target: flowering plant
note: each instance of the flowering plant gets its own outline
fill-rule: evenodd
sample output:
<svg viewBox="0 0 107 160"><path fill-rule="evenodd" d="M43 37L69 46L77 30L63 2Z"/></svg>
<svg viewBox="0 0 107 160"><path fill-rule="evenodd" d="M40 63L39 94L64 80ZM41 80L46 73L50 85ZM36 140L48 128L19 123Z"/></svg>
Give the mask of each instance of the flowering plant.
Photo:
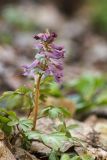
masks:
<svg viewBox="0 0 107 160"><path fill-rule="evenodd" d="M38 113L39 107L40 92L41 86L41 82L45 82L46 77L52 76L56 82L60 83L63 76L63 61L65 51L64 47L56 45L54 42L57 37L55 33L47 31L48 32L38 34L33 37L37 42L35 48L37 52L33 61L32 64L23 66L24 70L23 76L33 77L35 85L34 90L26 87L21 87L14 91L4 92L0 99L0 128L5 134L5 138L7 135L7 142L9 147L10 145L12 149L17 150L16 144L19 143L20 148L26 149L24 160L28 155L33 160L31 153L33 152L31 146L33 141L41 143L49 150L48 155L46 152L45 155L46 156L44 159L48 158L50 160L63 160L67 159L76 160L82 160L86 159L93 160L89 158L91 157L81 158L75 152L69 153L69 148L75 146L78 142L81 146L81 144L78 138L72 136L70 130L71 130L78 126L76 124L66 125L64 117L70 116L70 113L66 109L66 108L49 105L42 109L40 113ZM59 120L59 124L52 122L52 128L51 132L47 133L43 132L44 131L39 131L36 125L37 123L37 118L48 117L52 119ZM27 111L27 107L31 109L33 105L33 122L30 116L27 118L22 118L18 117L14 111L10 111L9 109L24 107ZM38 158L37 150L35 156ZM16 154L15 155L17 158Z"/></svg>
<svg viewBox="0 0 107 160"><path fill-rule="evenodd" d="M37 51L35 58L31 65L27 65L23 66L24 68L24 75L27 76L33 77L36 82L35 102L34 109L34 113L33 130L34 130L36 126L37 115L38 111L38 103L39 97L40 83L41 79L43 79L48 76L53 76L56 82L60 82L62 77L63 77L63 67L62 58L64 58L64 53L65 51L63 47L55 44L54 41L57 37L56 33L52 32L51 34L48 30L46 33L40 33L34 36L34 39L38 41L38 42L35 46L35 48Z"/></svg>

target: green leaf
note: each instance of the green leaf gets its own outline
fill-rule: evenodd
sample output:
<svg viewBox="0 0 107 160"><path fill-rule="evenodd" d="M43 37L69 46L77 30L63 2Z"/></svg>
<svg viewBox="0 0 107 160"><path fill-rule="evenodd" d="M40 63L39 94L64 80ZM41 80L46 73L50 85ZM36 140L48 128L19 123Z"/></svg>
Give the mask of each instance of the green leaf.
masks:
<svg viewBox="0 0 107 160"><path fill-rule="evenodd" d="M77 124L72 124L68 126L67 127L68 130L72 130L80 126Z"/></svg>
<svg viewBox="0 0 107 160"><path fill-rule="evenodd" d="M61 116L66 117L70 116L70 114L67 110L66 108L62 107L53 107L49 110L49 114L50 118L57 118Z"/></svg>
<svg viewBox="0 0 107 160"><path fill-rule="evenodd" d="M59 107L60 111L61 113L62 111L63 116L66 117L70 117L71 115L70 111L65 107Z"/></svg>
<svg viewBox="0 0 107 160"><path fill-rule="evenodd" d="M66 128L65 124L60 124L59 126L58 124L57 131L60 132L66 132Z"/></svg>
<svg viewBox="0 0 107 160"><path fill-rule="evenodd" d="M10 112L6 112L8 113L8 117L10 121L6 124L9 126L14 126L18 124L19 122L19 120L15 113L11 111L8 111Z"/></svg>
<svg viewBox="0 0 107 160"><path fill-rule="evenodd" d="M16 120L17 118L17 116L15 112L13 111L7 111L8 115L15 118Z"/></svg>
<svg viewBox="0 0 107 160"><path fill-rule="evenodd" d="M59 159L56 152L53 150L52 150L49 156L49 160L59 160Z"/></svg>
<svg viewBox="0 0 107 160"><path fill-rule="evenodd" d="M37 131L29 131L25 133L29 140L30 139L31 141L31 139L40 140L41 140L41 133Z"/></svg>
<svg viewBox="0 0 107 160"><path fill-rule="evenodd" d="M40 92L43 94L52 96L57 97L62 97L63 96L59 85L55 82L54 81L53 77L52 76L48 76L48 78L47 76L41 84L41 88Z"/></svg>
<svg viewBox="0 0 107 160"><path fill-rule="evenodd" d="M56 97L61 97L62 95L61 89L60 89L58 84L54 82L50 84L50 95Z"/></svg>
<svg viewBox="0 0 107 160"><path fill-rule="evenodd" d="M101 105L107 105L107 91L105 90L104 90L99 94L98 94L95 100L96 104Z"/></svg>
<svg viewBox="0 0 107 160"><path fill-rule="evenodd" d="M80 159L85 160L95 160L95 159L88 155L84 155L80 157L82 158Z"/></svg>
<svg viewBox="0 0 107 160"><path fill-rule="evenodd" d="M19 106L21 106L21 99L22 97L20 95L16 94L13 92L4 92L2 96L0 98L0 107L5 108L9 108L10 109L15 108Z"/></svg>
<svg viewBox="0 0 107 160"><path fill-rule="evenodd" d="M69 155L68 154L64 154L62 155L60 160L71 160Z"/></svg>
<svg viewBox="0 0 107 160"><path fill-rule="evenodd" d="M64 142L68 140L68 139L65 135L64 133L57 133L49 134L45 134L35 131L29 131L31 132L26 132L26 136L30 139L40 140L38 141L42 142L53 149L53 150L57 151L59 148L60 150L60 148Z"/></svg>
<svg viewBox="0 0 107 160"><path fill-rule="evenodd" d="M23 118L19 120L19 126L22 130L26 132L27 131L32 129L33 125L33 124L32 120Z"/></svg>
<svg viewBox="0 0 107 160"><path fill-rule="evenodd" d="M43 142L47 145L49 146L56 151L59 149L61 148L59 147L61 147L63 142L68 140L68 138L64 135L66 134L60 133L56 133L47 135L43 134L41 137Z"/></svg>
<svg viewBox="0 0 107 160"><path fill-rule="evenodd" d="M60 160L81 160L81 158L80 157L76 155L71 158L72 157L68 154L64 154L62 155Z"/></svg>
<svg viewBox="0 0 107 160"><path fill-rule="evenodd" d="M71 115L69 111L65 108L64 107L60 107L48 106L50 107L46 107L46 108L41 110L39 114L40 117L44 116L48 116L53 119L61 117L69 117Z"/></svg>
<svg viewBox="0 0 107 160"><path fill-rule="evenodd" d="M10 135L12 132L12 127L7 125L8 124L3 123L5 124L2 124L1 130L2 129L6 135Z"/></svg>
<svg viewBox="0 0 107 160"><path fill-rule="evenodd" d="M49 114L49 110L52 108L50 107L45 107L47 108L42 108L39 112L39 117L46 116L50 115Z"/></svg>
<svg viewBox="0 0 107 160"><path fill-rule="evenodd" d="M79 78L81 79L75 80L70 84L72 84L71 86L76 89L79 93L83 95L85 99L89 99L95 94L97 89L103 87L104 87L105 83L105 79L101 76L95 76L90 74L87 74L83 75Z"/></svg>
<svg viewBox="0 0 107 160"><path fill-rule="evenodd" d="M11 127L15 125L18 123L18 119L16 115L13 111L8 111L4 109L0 109L0 128L4 131L6 135L10 135L12 131L13 127ZM17 123L16 122L17 120Z"/></svg>
<svg viewBox="0 0 107 160"><path fill-rule="evenodd" d="M32 91L31 89L24 86L19 87L15 92L15 93L21 94L25 94L29 92L33 92Z"/></svg>
<svg viewBox="0 0 107 160"><path fill-rule="evenodd" d="M9 118L5 117L0 115L0 123L6 123L10 121Z"/></svg>
<svg viewBox="0 0 107 160"><path fill-rule="evenodd" d="M80 160L82 159L78 156L75 156L70 159L71 160Z"/></svg>
<svg viewBox="0 0 107 160"><path fill-rule="evenodd" d="M49 112L49 117L54 119L57 118L58 118L58 117L61 113L59 108L54 107L50 109Z"/></svg>
<svg viewBox="0 0 107 160"><path fill-rule="evenodd" d="M11 121L6 124L9 126L14 126L18 124L20 122L17 120L15 121Z"/></svg>
<svg viewBox="0 0 107 160"><path fill-rule="evenodd" d="M28 109L32 107L33 106L32 97L32 92L28 87L27 89L24 85L24 87L21 87L16 90L17 91L12 91L4 92L2 96L0 98L0 107L10 109L10 110L16 108L24 108Z"/></svg>
<svg viewBox="0 0 107 160"><path fill-rule="evenodd" d="M16 90L15 93L21 95L22 99L21 104L21 108L24 109L28 109L33 107L33 93L31 89L24 86L22 86Z"/></svg>

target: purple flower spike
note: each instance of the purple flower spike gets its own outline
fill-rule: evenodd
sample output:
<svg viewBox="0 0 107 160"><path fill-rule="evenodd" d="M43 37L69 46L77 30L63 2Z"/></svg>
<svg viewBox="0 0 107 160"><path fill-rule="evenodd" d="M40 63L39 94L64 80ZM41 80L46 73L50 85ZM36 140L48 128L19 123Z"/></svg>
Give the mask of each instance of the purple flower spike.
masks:
<svg viewBox="0 0 107 160"><path fill-rule="evenodd" d="M44 33L40 33L34 36L34 37L38 42L35 47L36 51L37 49L37 54L35 55L35 59L31 65L22 66L24 67L24 75L27 76L31 76L35 77L35 74L42 74L42 77L45 77L50 75L53 76L56 82L60 82L62 77L63 77L63 67L62 58L64 58L64 55L65 51L63 46L59 46L55 44L54 45L54 41L57 37L57 34L53 32L50 33L48 32Z"/></svg>

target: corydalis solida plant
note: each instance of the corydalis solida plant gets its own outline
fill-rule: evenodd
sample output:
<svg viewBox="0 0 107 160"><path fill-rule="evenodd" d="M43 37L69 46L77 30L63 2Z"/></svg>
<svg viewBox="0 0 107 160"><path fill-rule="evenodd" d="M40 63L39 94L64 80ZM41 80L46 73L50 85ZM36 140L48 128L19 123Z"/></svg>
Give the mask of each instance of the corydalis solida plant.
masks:
<svg viewBox="0 0 107 160"><path fill-rule="evenodd" d="M31 65L22 66L24 67L24 75L27 76L33 77L35 81L36 85L36 87L34 99L34 111L33 109L34 115L33 126L33 130L35 130L36 126L36 125L38 110L40 90L40 85L41 79L43 79L48 76L53 76L56 82L60 82L62 77L63 77L63 67L62 58L64 58L64 53L65 51L63 47L61 46L56 45L54 42L57 37L56 33L53 32L51 33L48 31L44 33L40 33L34 36L34 38L37 42L35 46L35 48L37 51L35 58Z"/></svg>

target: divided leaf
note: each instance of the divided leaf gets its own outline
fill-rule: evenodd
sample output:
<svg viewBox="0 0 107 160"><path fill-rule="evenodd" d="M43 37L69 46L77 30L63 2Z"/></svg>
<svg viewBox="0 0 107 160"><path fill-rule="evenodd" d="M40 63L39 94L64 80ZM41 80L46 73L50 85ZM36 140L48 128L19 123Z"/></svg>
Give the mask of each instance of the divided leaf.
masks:
<svg viewBox="0 0 107 160"><path fill-rule="evenodd" d="M6 108L11 110L12 109L19 108L28 109L32 107L33 106L32 97L32 92L28 87L27 89L24 85L24 87L21 87L15 91L11 91L5 92L3 94L0 98L0 107L2 108Z"/></svg>
<svg viewBox="0 0 107 160"><path fill-rule="evenodd" d="M23 118L22 117L19 121L19 125L20 129L22 129L24 132L29 131L32 129L33 125L33 124L32 120Z"/></svg>
<svg viewBox="0 0 107 160"><path fill-rule="evenodd" d="M30 131L32 132L26 132L26 137L27 135L29 139L33 139L38 140L41 142L43 142L43 143L51 148L56 151L61 148L62 144L66 141L70 141L69 140L64 133L59 133L45 134L34 131Z"/></svg>
<svg viewBox="0 0 107 160"><path fill-rule="evenodd" d="M48 116L53 119L58 118L63 118L61 117L65 118L63 117L69 117L71 115L69 111L67 109L63 107L59 107L49 106L50 107L46 107L46 108L41 110L39 114L40 117L44 116Z"/></svg>

